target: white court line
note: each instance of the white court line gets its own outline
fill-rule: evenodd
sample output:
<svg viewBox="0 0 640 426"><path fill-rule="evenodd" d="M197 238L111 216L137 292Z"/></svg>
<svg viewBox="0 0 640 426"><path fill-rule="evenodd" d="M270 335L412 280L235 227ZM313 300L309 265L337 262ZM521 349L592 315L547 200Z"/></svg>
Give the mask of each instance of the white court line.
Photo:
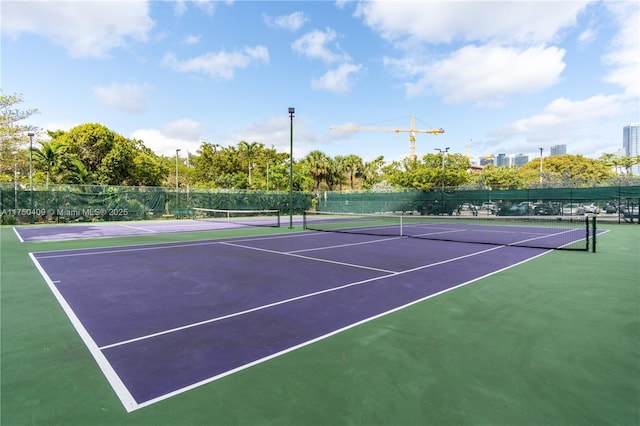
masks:
<svg viewBox="0 0 640 426"><path fill-rule="evenodd" d="M415 224L411 227L443 229L442 231L433 233L429 232L429 233L418 234L419 236L443 233L465 232L472 233L492 233L496 234L531 235L538 235L542 237L554 235L555 234L546 234L538 232L528 231L524 231L520 229L511 230L502 228L496 229L496 225L489 225L481 224L486 227L480 228L474 227L475 224L466 224L472 226L469 228L451 228L443 227L442 224L429 224L432 226L423 226ZM579 229L577 228L572 228L571 230ZM513 225L505 225L510 226L513 228Z"/></svg>
<svg viewBox="0 0 640 426"><path fill-rule="evenodd" d="M245 238L231 236L199 241L190 241L182 243L152 243L135 245L115 246L110 248L98 249L73 249L57 250L37 252L40 259L63 257L86 256L112 253L131 252L136 251L170 249L176 247L184 247L208 245L218 244L224 241L232 240L240 242L244 242L266 240L299 237L311 237L321 235L323 233L309 233L302 231L290 234L273 236L260 236ZM51 255L47 255L47 253L55 253Z"/></svg>
<svg viewBox="0 0 640 426"><path fill-rule="evenodd" d="M340 248L360 245L371 244L400 239L404 237L392 237L390 238L386 238L374 240L352 243L327 246L316 248L312 248L296 250L286 252L286 253L293 254L304 252L313 251L318 251L330 249Z"/></svg>
<svg viewBox="0 0 640 426"><path fill-rule="evenodd" d="M221 242L221 244L252 250L261 251L279 255L295 257L314 261L334 264L351 267L382 272L389 273L394 273L398 271L389 270L348 263L313 257L301 255L289 252L283 252L261 248L254 247L248 246L227 242Z"/></svg>
<svg viewBox="0 0 640 426"><path fill-rule="evenodd" d="M526 242L537 240L545 238L553 237L568 233L574 232L579 229L577 228L573 228L575 229L564 230L566 231L554 233L528 239L516 242L517 243L510 243L513 244L520 244ZM580 241L582 240L577 240Z"/></svg>
<svg viewBox="0 0 640 426"><path fill-rule="evenodd" d="M21 243L24 243L24 241L17 229L16 227L13 227L13 230L17 237Z"/></svg>
<svg viewBox="0 0 640 426"><path fill-rule="evenodd" d="M582 228L573 228L564 230L561 232L546 234L538 232L525 232L519 231L497 230L475 229L458 229L445 231L435 232L431 232L418 234L415 236L424 236L460 232L471 232L501 234L506 234L520 236L529 235L533 235L537 237L519 241L512 244L518 244L532 240L546 238L551 237L578 230L582 231ZM469 241L469 243L474 243L473 241Z"/></svg>
<svg viewBox="0 0 640 426"><path fill-rule="evenodd" d="M126 227L147 233L155 234L169 234L181 232L204 232L214 230L220 230L233 229L238 227L229 227L228 222L210 223L200 221L196 223L190 223L186 221L172 222L135 221L132 223L139 223L149 225L145 227L138 227L115 222L85 223L80 223L68 224L70 226L101 227L107 230L102 235L82 236L72 236L64 238L58 238L59 234L48 235L44 236L40 239L29 240L29 242L48 242L53 241L57 242L74 240L79 238L84 239L102 239L128 237L138 236L143 234L137 233L125 234L111 233L108 231L118 229L118 227ZM42 225L52 228L64 228L67 224L64 225ZM22 243L26 242L23 238L19 236L18 232L14 227L14 231Z"/></svg>
<svg viewBox="0 0 640 426"><path fill-rule="evenodd" d="M416 237L433 235L450 234L462 232L468 232L468 230L464 229L456 229L452 230L446 230L434 232L423 233L415 235Z"/></svg>
<svg viewBox="0 0 640 426"><path fill-rule="evenodd" d="M76 315L71 307L55 285L55 282L48 275L44 269L39 263L33 253L28 253L38 270L45 280L48 286L61 306L74 327L92 355L126 410L130 412L140 407L111 365L82 323Z"/></svg>
<svg viewBox="0 0 640 426"><path fill-rule="evenodd" d="M99 255L113 253L122 253L149 250L156 250L171 249L177 247L185 247L211 245L219 244L231 240L235 242L244 242L277 240L278 239L304 237L306 238L315 237L326 234L316 232L310 233L303 231L291 234L271 236L260 236L244 238L240 237L227 237L208 240L179 243L168 243L164 244L154 243L145 244L141 245L117 246L111 248L97 249L72 249L37 252L39 259L66 257ZM49 255L46 253L54 253Z"/></svg>
<svg viewBox="0 0 640 426"><path fill-rule="evenodd" d="M119 224L117 225L126 228L128 228L136 230L138 230L151 233L157 233L157 231L146 228L138 227L130 225L123 224Z"/></svg>

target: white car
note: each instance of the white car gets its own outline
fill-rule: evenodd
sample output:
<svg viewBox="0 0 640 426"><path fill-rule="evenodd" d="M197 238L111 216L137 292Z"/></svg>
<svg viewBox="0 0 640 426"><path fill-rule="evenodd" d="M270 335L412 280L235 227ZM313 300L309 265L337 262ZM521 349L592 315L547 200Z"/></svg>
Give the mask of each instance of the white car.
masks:
<svg viewBox="0 0 640 426"><path fill-rule="evenodd" d="M600 212L600 208L594 203L590 203L590 204L584 206L585 213L590 213L597 214Z"/></svg>
<svg viewBox="0 0 640 426"><path fill-rule="evenodd" d="M569 204L564 204L562 208L562 214L565 215L584 215L585 213L585 207L578 203L567 203Z"/></svg>
<svg viewBox="0 0 640 426"><path fill-rule="evenodd" d="M497 212L498 210L497 204L493 202L484 202L481 207L482 210L487 210L491 212Z"/></svg>

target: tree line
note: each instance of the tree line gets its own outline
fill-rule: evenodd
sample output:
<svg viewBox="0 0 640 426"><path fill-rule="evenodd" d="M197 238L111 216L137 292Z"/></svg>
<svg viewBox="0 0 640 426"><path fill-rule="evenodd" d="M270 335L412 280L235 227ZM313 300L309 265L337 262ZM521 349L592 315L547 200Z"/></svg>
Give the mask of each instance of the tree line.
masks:
<svg viewBox="0 0 640 426"><path fill-rule="evenodd" d="M27 183L31 175L35 184L86 184L140 186L176 186L195 188L214 188L283 191L289 188L290 155L258 142L240 141L236 146L224 146L210 142L202 142L196 153L169 157L157 155L140 140L127 138L98 123L83 124L66 131L47 131L45 136L37 133L38 129L23 123L38 110L20 110L21 97L0 95L1 121L0 126L0 182ZM414 160L406 159L388 162L381 156L367 162L357 155L330 156L319 150L314 150L301 159L293 161L293 188L297 191L317 192L327 190L375 190L412 189L427 190L435 188L475 186L517 189L539 184L559 186L566 182L584 186L596 184L621 175L630 176L630 168L640 162L640 158L620 157L606 153L596 160L577 155L562 155L533 160L520 168L488 165L479 171L473 169L469 158L461 154L428 154ZM28 133L37 134L36 140L29 138Z"/></svg>

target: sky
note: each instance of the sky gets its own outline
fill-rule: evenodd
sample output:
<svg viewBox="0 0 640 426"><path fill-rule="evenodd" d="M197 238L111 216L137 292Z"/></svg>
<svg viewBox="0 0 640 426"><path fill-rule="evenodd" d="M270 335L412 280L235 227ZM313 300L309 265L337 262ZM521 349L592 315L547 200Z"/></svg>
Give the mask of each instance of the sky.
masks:
<svg viewBox="0 0 640 426"><path fill-rule="evenodd" d="M472 157L525 154L532 159L549 155L551 146L566 144L567 153L596 158L605 153L621 153L623 126L640 121L640 1L369 1L141 1L1 1L1 87L3 95L20 94L24 100L20 109L37 108L39 112L28 121L43 130L68 130L80 124L99 123L128 138L139 139L159 155L196 153L202 141L232 147L241 141L258 142L282 152L289 152L293 124L293 155L297 160L317 149L331 156L357 154L368 162L381 155L389 162L408 156L412 116L417 130L444 129L445 134L416 133L415 151L418 156L443 150ZM339 130L340 126L378 127L405 131ZM292 123L287 108L296 108Z"/></svg>

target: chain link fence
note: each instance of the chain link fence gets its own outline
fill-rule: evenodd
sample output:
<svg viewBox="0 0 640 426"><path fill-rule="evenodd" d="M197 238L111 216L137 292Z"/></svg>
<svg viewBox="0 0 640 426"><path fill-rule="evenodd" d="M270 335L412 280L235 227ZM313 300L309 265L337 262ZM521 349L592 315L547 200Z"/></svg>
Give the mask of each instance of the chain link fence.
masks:
<svg viewBox="0 0 640 426"><path fill-rule="evenodd" d="M600 218L624 222L638 223L638 206L640 202L640 186L601 186L603 187L536 188L517 190L470 189L448 188L432 191L372 192L326 192L321 194L317 203L317 211L344 213L396 213L426 215L476 215L521 216L525 215L574 216L592 213L598 214Z"/></svg>
<svg viewBox="0 0 640 426"><path fill-rule="evenodd" d="M324 192L317 194L296 191L292 195L294 215L308 210L346 213L397 213L427 215L556 215L560 216L593 213L604 219L638 223L638 212L640 201L640 185L613 185L612 186L535 188L514 190L448 188L432 191L386 191ZM32 188L11 184L0 184L0 204L3 224L84 222L158 219L190 217L196 207L203 208L241 210L278 210L289 213L290 193L285 191L217 190L209 189L177 190L164 187L135 187L88 185L36 185Z"/></svg>
<svg viewBox="0 0 640 426"><path fill-rule="evenodd" d="M155 187L133 187L90 185L34 185L33 189L11 184L0 184L0 202L3 224L88 222L107 221L142 220L191 217L194 208L204 208L242 210L278 210L289 213L290 196L289 192L277 191L217 190L202 189L177 191L173 188ZM312 194L296 192L293 195L293 213L299 214L312 207Z"/></svg>

